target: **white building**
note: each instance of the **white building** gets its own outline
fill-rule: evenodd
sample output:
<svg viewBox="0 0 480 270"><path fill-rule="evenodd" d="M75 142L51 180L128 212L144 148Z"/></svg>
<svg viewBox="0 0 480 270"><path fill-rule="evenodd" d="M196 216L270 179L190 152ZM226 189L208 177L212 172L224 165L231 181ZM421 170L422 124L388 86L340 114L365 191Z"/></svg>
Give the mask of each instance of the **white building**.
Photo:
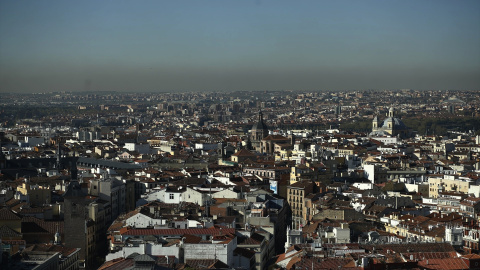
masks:
<svg viewBox="0 0 480 270"><path fill-rule="evenodd" d="M233 186L232 188L224 189L226 190L216 192L212 194L212 197L215 198L225 198L240 199L241 194L239 192L235 192L233 189Z"/></svg>
<svg viewBox="0 0 480 270"><path fill-rule="evenodd" d="M200 206L204 206L206 201L210 199L210 193L205 191L201 191L188 187L187 187L185 192L183 195L183 201L197 204Z"/></svg>
<svg viewBox="0 0 480 270"><path fill-rule="evenodd" d="M217 259L230 266L234 265L233 264L233 252L237 247L237 241L236 237L228 240L218 241L212 240L212 243L184 243L184 254L185 260L194 259Z"/></svg>
<svg viewBox="0 0 480 270"><path fill-rule="evenodd" d="M151 217L141 213L138 213L134 215L125 220L125 225L129 227L136 228L144 228L158 226L166 226L167 222L167 220L160 217L156 218Z"/></svg>
<svg viewBox="0 0 480 270"><path fill-rule="evenodd" d="M449 243L454 246L461 246L463 243L463 227L459 226L451 225L446 225L445 228L445 240L448 244Z"/></svg>

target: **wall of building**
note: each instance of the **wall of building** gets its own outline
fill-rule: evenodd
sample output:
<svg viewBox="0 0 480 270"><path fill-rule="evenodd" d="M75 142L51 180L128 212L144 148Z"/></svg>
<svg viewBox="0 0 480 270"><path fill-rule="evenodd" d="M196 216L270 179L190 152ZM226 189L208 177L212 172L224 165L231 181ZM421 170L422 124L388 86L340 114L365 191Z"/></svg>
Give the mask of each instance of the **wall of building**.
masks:
<svg viewBox="0 0 480 270"><path fill-rule="evenodd" d="M230 266L233 264L233 251L236 247L236 241L231 240L228 244L184 244L184 254L185 260L190 259L218 259L223 262Z"/></svg>
<svg viewBox="0 0 480 270"><path fill-rule="evenodd" d="M176 245L169 246L167 247L163 247L162 244L150 243L143 243L136 246L125 246L120 250L114 253L109 253L106 257L106 261L108 261L119 258L125 258L134 253L151 255L156 256L175 256L177 264L180 257L180 247Z"/></svg>
<svg viewBox="0 0 480 270"><path fill-rule="evenodd" d="M146 228L149 226L161 226L166 224L166 220L164 219L154 219L150 217L140 213L137 213L137 214L127 219L125 225L137 228Z"/></svg>
<svg viewBox="0 0 480 270"><path fill-rule="evenodd" d="M203 206L205 202L205 198L206 199L204 194L189 187L188 186L186 190L183 194L183 196L182 200L186 202L189 202L198 204L199 206Z"/></svg>

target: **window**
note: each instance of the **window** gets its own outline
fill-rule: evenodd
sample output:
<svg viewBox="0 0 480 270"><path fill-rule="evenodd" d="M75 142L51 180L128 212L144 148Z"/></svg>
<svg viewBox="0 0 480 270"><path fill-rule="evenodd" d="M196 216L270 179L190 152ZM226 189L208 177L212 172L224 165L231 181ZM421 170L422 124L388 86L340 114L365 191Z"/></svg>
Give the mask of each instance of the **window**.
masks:
<svg viewBox="0 0 480 270"><path fill-rule="evenodd" d="M174 194L169 194L169 197L172 201L174 198Z"/></svg>

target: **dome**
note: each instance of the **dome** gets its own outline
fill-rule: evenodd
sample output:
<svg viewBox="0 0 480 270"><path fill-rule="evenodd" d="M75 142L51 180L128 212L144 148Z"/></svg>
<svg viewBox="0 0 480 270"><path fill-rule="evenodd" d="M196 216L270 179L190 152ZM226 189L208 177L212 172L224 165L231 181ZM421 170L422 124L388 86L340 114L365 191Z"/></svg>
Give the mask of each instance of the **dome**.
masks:
<svg viewBox="0 0 480 270"><path fill-rule="evenodd" d="M388 127L388 123L391 122L393 122L393 129L400 130L409 129L406 126L400 119L396 118L389 117L385 119L382 125L384 127Z"/></svg>
<svg viewBox="0 0 480 270"><path fill-rule="evenodd" d="M369 136L393 136L408 137L412 135L411 129L406 126L401 119L395 117L395 110L392 106L388 111L387 118L383 122L379 123L377 116L374 117L372 131Z"/></svg>
<svg viewBox="0 0 480 270"><path fill-rule="evenodd" d="M385 132L386 131L380 130L376 130L378 131L372 131L369 135L369 136L384 137L390 136L390 134Z"/></svg>

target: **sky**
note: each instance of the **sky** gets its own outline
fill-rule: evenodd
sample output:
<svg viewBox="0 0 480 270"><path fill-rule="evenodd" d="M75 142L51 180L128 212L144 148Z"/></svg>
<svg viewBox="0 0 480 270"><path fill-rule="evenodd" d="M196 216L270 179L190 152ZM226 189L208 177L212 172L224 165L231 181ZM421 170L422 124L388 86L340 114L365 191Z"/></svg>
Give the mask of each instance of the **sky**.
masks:
<svg viewBox="0 0 480 270"><path fill-rule="evenodd" d="M390 0L287 1L281 0L129 0L89 0L75 1L31 0L0 0L0 92L99 91L134 91L141 92L271 90L423 89L480 90L480 1L452 0Z"/></svg>

